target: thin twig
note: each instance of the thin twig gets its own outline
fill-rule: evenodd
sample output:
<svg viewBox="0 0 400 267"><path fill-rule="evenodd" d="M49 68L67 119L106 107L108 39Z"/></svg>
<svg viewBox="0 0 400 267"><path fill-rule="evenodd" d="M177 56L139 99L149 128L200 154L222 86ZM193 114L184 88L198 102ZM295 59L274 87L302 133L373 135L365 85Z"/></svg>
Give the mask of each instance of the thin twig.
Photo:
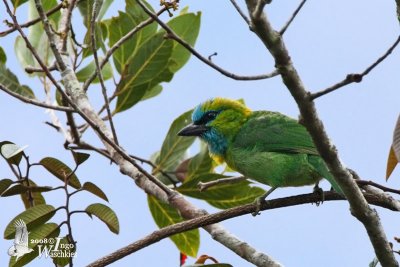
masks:
<svg viewBox="0 0 400 267"><path fill-rule="evenodd" d="M230 0L230 1L235 8L239 14L244 20L247 24L248 25L250 25L250 21L248 17L246 15L242 10L235 0Z"/></svg>
<svg viewBox="0 0 400 267"><path fill-rule="evenodd" d="M300 11L306 2L306 0L302 0L301 2L292 15L286 23L279 32L281 36L282 35L283 35L291 24L292 22Z"/></svg>
<svg viewBox="0 0 400 267"><path fill-rule="evenodd" d="M119 145L118 139L109 105L108 97L107 94L107 90L105 86L101 68L100 67L99 61L97 53L96 40L95 35L96 33L95 28L95 24L98 13L98 9L100 5L99 0L94 0L93 5L92 18L90 24L91 34L92 48L94 59L95 62L97 75L101 84L102 92L106 108L110 126L115 144Z"/></svg>
<svg viewBox="0 0 400 267"><path fill-rule="evenodd" d="M245 178L247 177L241 176L237 177L233 177L223 178L208 182L202 183L204 182L199 182L197 186L198 187L200 191L205 191L209 188L220 184L231 184L236 183L247 179Z"/></svg>
<svg viewBox="0 0 400 267"><path fill-rule="evenodd" d="M133 253L172 235L198 228L252 213L256 210L256 204L252 203L232 208L212 214L202 216L179 223L169 226L163 228L153 232L145 237L107 255L86 266L88 267L99 267L108 265ZM321 196L317 193L312 193L270 200L263 202L261 206L261 210L267 210L313 203L320 201ZM364 194L369 203L395 211L399 211L398 207L386 202L385 199L376 196L372 194ZM325 202L332 201L345 200L342 196L335 192L329 191L324 192Z"/></svg>
<svg viewBox="0 0 400 267"><path fill-rule="evenodd" d="M400 36L398 36L398 37L391 47L380 57L372 64L368 67L361 73L357 74L348 74L345 79L327 88L315 93L311 94L310 95L310 99L313 100L317 98L337 90L347 85L355 82L358 83L362 81L363 77L367 75L390 55L400 42Z"/></svg>
<svg viewBox="0 0 400 267"><path fill-rule="evenodd" d="M64 2L61 2L61 3L54 7L48 11L46 12L47 16L50 16L58 11L63 7L64 7ZM32 20L25 23L18 25L22 28L26 28L31 26L41 21L40 17L37 18ZM0 37L2 37L13 32L17 30L17 26L14 24L12 27L2 32L0 32Z"/></svg>
<svg viewBox="0 0 400 267"><path fill-rule="evenodd" d="M27 74L38 73L42 73L45 71L41 68L31 67L32 66L28 66L26 67L25 68L25 72L29 73ZM53 64L49 67L48 66L49 71L53 71L57 70L57 67L55 63Z"/></svg>
<svg viewBox="0 0 400 267"><path fill-rule="evenodd" d="M75 112L75 110L69 107L65 107L59 106L49 105L45 103L37 101L37 100L25 97L19 94L14 92L6 87L4 85L0 84L0 90L1 90L10 95L25 103L26 103L41 107L55 110L67 112Z"/></svg>
<svg viewBox="0 0 400 267"><path fill-rule="evenodd" d="M155 14L143 4L140 0L136 0L143 10L161 26L166 32L168 38L174 40L180 44L201 61L219 72L227 77L231 78L235 80L258 80L271 78L276 76L279 74L277 70L275 70L270 73L261 75L253 76L245 76L239 75L229 72L215 64L202 55L198 52L189 44L181 38L165 23Z"/></svg>

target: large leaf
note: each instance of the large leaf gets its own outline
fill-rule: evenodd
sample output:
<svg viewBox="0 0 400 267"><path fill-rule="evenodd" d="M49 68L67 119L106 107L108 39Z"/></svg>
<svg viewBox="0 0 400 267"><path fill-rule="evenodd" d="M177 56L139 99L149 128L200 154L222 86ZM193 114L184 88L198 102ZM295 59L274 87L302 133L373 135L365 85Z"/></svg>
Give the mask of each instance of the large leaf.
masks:
<svg viewBox="0 0 400 267"><path fill-rule="evenodd" d="M118 72L122 74L131 57L136 54L139 47L142 44L152 36L156 33L157 26L154 22L139 31L126 41L114 52L113 57L115 66ZM118 17L114 17L110 20L106 22L109 34L109 46L111 47L129 32L137 26L142 20L140 16L134 17L119 10Z"/></svg>
<svg viewBox="0 0 400 267"><path fill-rule="evenodd" d="M165 41L163 33L158 33L149 39L140 46L135 54L131 57L127 63L127 67L123 71L120 82L117 87L118 99L115 112L120 112L129 108L145 97L147 91L152 90L152 88L162 82L170 81L173 75L168 68L168 64L172 51L172 41Z"/></svg>
<svg viewBox="0 0 400 267"><path fill-rule="evenodd" d="M190 179L196 176L198 176L202 174L209 173L212 171L214 166L213 161L209 154L208 147L203 143L201 143L201 147L200 152L193 157L189 162L188 167L188 172L187 179Z"/></svg>
<svg viewBox="0 0 400 267"><path fill-rule="evenodd" d="M108 202L108 199L104 192L97 186L94 184L90 182L85 182L82 187L82 189L91 193L99 197Z"/></svg>
<svg viewBox="0 0 400 267"><path fill-rule="evenodd" d="M91 76L93 72L96 72L96 65L94 61L92 61L86 66L79 70L76 74L77 77L79 82L84 82ZM112 68L110 64L111 63L106 63L106 65L102 68L102 72L103 80L105 81L111 78L112 78L113 72ZM97 78L93 80L93 83L98 83L100 82L98 78ZM103 58L99 57L99 62L101 62Z"/></svg>
<svg viewBox="0 0 400 267"><path fill-rule="evenodd" d="M215 173L211 173L198 176L184 182L178 189L179 192L185 195L207 201L211 205L218 208L223 209L231 208L237 206L254 202L256 198L264 194L265 190L251 185L249 181L245 180L232 184L222 184L213 186L202 192L199 190L197 186L199 182L208 182L227 177L216 173Z"/></svg>
<svg viewBox="0 0 400 267"><path fill-rule="evenodd" d="M50 219L52 218L56 211L54 207L50 205L39 205L28 209L18 215L13 219L10 222L7 226L4 232L4 239L13 239L15 236L15 228L14 224L17 220L22 219L25 223L29 229L33 229L37 227L42 225Z"/></svg>
<svg viewBox="0 0 400 267"><path fill-rule="evenodd" d="M112 232L116 234L120 233L119 232L119 222L117 217L115 213L112 209L105 205L100 203L94 203L96 204L92 204L85 209L85 210L88 214L90 216L94 215L104 222L110 230Z"/></svg>
<svg viewBox="0 0 400 267"><path fill-rule="evenodd" d="M30 230L28 227L29 233L28 244L29 248L31 248L34 250L32 252L23 256L16 261L16 257L10 257L9 267L17 267L25 265L37 257L42 252L45 245L39 241L50 242L54 244L55 241L54 237L58 236L60 232L59 226L55 223L48 223L38 226L37 228ZM30 240L34 240L36 242L31 243ZM54 240L54 241L49 240Z"/></svg>
<svg viewBox="0 0 400 267"><path fill-rule="evenodd" d="M186 13L178 16L174 18L167 23L170 27L180 38L184 40L192 46L194 46L199 33L200 27L200 22L201 14L199 11L197 14L191 13ZM177 42L173 42L173 51L171 57L170 70L174 73L184 66L185 63L189 60L191 53Z"/></svg>
<svg viewBox="0 0 400 267"><path fill-rule="evenodd" d="M77 177L69 167L58 159L50 157L46 157L41 160L40 163L42 166L56 177L65 183L65 179L68 178L68 185L72 186L73 188L77 189L81 188L81 184Z"/></svg>
<svg viewBox="0 0 400 267"><path fill-rule="evenodd" d="M157 175L161 170L166 172L169 171L174 171L183 158L187 149L191 146L195 139L194 137L182 137L177 135L178 132L191 121L191 116L192 110L186 112L174 120L165 138L160 151L159 155L154 162L157 167L153 170L153 174Z"/></svg>
<svg viewBox="0 0 400 267"><path fill-rule="evenodd" d="M151 213L158 227L161 228L178 223L184 221L184 220L180 215L177 210L170 206L169 204L163 203L154 197L149 195L148 196L148 202ZM192 257L196 257L199 248L200 242L200 237L198 229L194 229L189 231L171 236L170 238L174 243L182 254L188 255Z"/></svg>
<svg viewBox="0 0 400 267"><path fill-rule="evenodd" d="M0 84L1 84L10 90L18 94L27 98L34 99L35 97L33 92L28 86L20 84L16 76L8 69L2 64L0 64Z"/></svg>
<svg viewBox="0 0 400 267"><path fill-rule="evenodd" d="M46 65L50 65L53 61L54 57L50 48L47 36L43 29L42 23L37 23L29 28L28 39L42 60ZM26 45L22 37L18 36L14 47L16 55L19 61L23 68L30 66L33 67L39 68L40 66L34 58L32 54ZM28 20L32 20L39 17L34 1L29 1L29 9ZM49 20L52 25L54 29L57 29L58 23L60 19L60 10L51 16L49 16ZM42 3L44 10L48 10L54 7L58 4L56 0L43 0ZM33 75L39 75L43 76L45 73L36 73Z"/></svg>
<svg viewBox="0 0 400 267"><path fill-rule="evenodd" d="M34 192L47 192L52 190L52 187L46 186L31 186L29 187L21 184L17 184L12 187L9 188L1 194L1 197L4 197L16 195L26 193L29 191Z"/></svg>
<svg viewBox="0 0 400 267"><path fill-rule="evenodd" d="M27 2L29 0L11 0L11 1L13 5L14 9L18 9L16 8L23 4Z"/></svg>

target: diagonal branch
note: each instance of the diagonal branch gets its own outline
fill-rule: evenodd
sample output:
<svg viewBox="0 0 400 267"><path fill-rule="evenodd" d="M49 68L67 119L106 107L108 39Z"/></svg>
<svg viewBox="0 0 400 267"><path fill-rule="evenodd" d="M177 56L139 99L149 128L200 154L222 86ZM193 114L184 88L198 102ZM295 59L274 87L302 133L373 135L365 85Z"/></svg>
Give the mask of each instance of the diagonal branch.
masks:
<svg viewBox="0 0 400 267"><path fill-rule="evenodd" d="M400 36L399 36L390 48L380 57L373 63L365 69L362 73L356 74L348 74L345 79L325 89L310 95L310 99L313 100L317 98L332 92L345 86L352 83L358 83L362 81L363 77L367 75L390 55L400 42Z"/></svg>
<svg viewBox="0 0 400 267"><path fill-rule="evenodd" d="M249 214L255 211L257 204L253 203L240 206L221 211L216 213L202 216L166 227L155 231L141 239L111 253L87 265L87 267L98 267L108 265L122 258L173 235L226 220ZM286 207L315 203L320 200L320 195L317 193L312 193L270 200L263 202L262 205L261 210L268 210ZM393 204L374 194L367 194L366 192L365 196L369 203L395 211L400 211L400 203ZM325 202L342 200L346 200L342 196L337 193L330 191L324 192Z"/></svg>
<svg viewBox="0 0 400 267"><path fill-rule="evenodd" d="M246 15L242 10L235 0L230 0L230 1L235 8L239 14L249 26L250 23L250 20L249 19Z"/></svg>
<svg viewBox="0 0 400 267"><path fill-rule="evenodd" d="M310 134L314 142L319 153L326 163L330 171L341 188L349 202L352 215L362 222L368 234L375 251L376 255L382 266L398 266L378 215L376 211L370 207L361 192L351 174L342 164L339 159L337 151L328 137L322 122L319 118L313 101L310 101L309 94L305 87L292 62L288 51L280 34L273 29L268 21L267 16L263 13L256 17L253 16L256 5L256 0L246 0L250 15L251 13L252 28L269 51L273 57L281 75L283 81L297 103L305 126Z"/></svg>
<svg viewBox="0 0 400 267"><path fill-rule="evenodd" d="M239 75L229 72L215 64L210 60L202 55L198 52L189 44L181 38L165 23L155 14L149 9L139 0L137 2L147 14L157 22L167 33L167 37L177 42L185 48L192 54L196 57L201 61L219 72L227 77L231 78L235 80L258 80L271 78L276 76L279 74L276 69L270 73L261 75L251 76L245 76Z"/></svg>
<svg viewBox="0 0 400 267"><path fill-rule="evenodd" d="M306 0L302 0L301 2L292 15L286 23L279 32L281 36L282 35L283 35L291 24L302 8L306 2Z"/></svg>
<svg viewBox="0 0 400 267"><path fill-rule="evenodd" d="M37 23L41 21L40 18L40 17L37 18L32 20L25 23L19 25L19 27L24 28L26 28L36 24ZM64 2L61 2L61 3L51 9L46 13L48 17L49 16L50 16L58 11L62 8L64 7ZM2 32L0 32L0 37L6 36L7 35L17 30L17 26L14 24L13 26L6 30Z"/></svg>
<svg viewBox="0 0 400 267"><path fill-rule="evenodd" d="M36 7L43 23L44 29L48 38L59 69L61 73L61 78L68 94L71 96L71 105L93 129L105 146L114 162L118 165L122 173L134 179L135 183L147 193L156 196L157 198L170 204L179 211L184 218L189 219L204 215L204 211L196 207L185 199L184 197L173 191L147 172L139 165L122 149L112 141L112 134L103 121L98 115L91 104L85 91L77 79L75 74L70 64L67 51L61 55L55 44L55 37L51 30L49 23L40 0L35 0ZM281 266L268 256L258 251L245 242L242 241L224 229L221 225L214 224L209 226L204 227L214 239L221 243L236 253L243 258L259 266Z"/></svg>
<svg viewBox="0 0 400 267"><path fill-rule="evenodd" d="M101 68L99 62L98 56L97 54L96 39L95 35L96 33L95 28L95 24L98 13L98 9L100 5L100 0L95 0L93 4L92 18L90 24L91 38L93 54L96 67L96 72L100 82L103 96L108 118L109 118L109 122L111 129L113 137L113 139L116 145L120 145L119 144L114 124L112 116L110 109L108 96L107 95L107 91L105 86Z"/></svg>
<svg viewBox="0 0 400 267"><path fill-rule="evenodd" d="M25 97L19 94L14 92L6 87L4 85L0 84L0 90L1 90L10 95L16 98L25 103L31 104L37 106L49 109L67 112L75 112L75 110L69 107L67 107L51 105L38 101L37 100Z"/></svg>

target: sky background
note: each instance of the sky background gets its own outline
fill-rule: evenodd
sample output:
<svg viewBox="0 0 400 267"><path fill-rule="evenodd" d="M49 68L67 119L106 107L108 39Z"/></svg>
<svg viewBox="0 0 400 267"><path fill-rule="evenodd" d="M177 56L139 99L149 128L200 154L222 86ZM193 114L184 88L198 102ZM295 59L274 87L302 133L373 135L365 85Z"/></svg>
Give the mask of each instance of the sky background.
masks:
<svg viewBox="0 0 400 267"><path fill-rule="evenodd" d="M398 36L400 28L395 12L395 1L338 1L308 1L283 38L307 90L318 91L340 81L349 73L361 72L385 52ZM346 201L324 203L320 206L306 205L267 211L256 217L246 215L223 222L225 227L241 239L287 266L367 266L375 256L363 226L350 213ZM400 188L400 171L396 170L389 181L385 182L386 161L395 122L399 113L400 50L396 49L391 56L375 69L360 83L345 87L316 101L316 107L330 137L338 149L340 157L345 165L357 171L361 177L395 188ZM278 111L297 118L298 108L279 77L260 81L235 81L224 76L192 57L188 64L176 74L171 82L163 85L164 89L160 96L138 104L133 108L114 117L120 143L129 153L146 158L159 149L171 123L175 118L204 100L218 96L244 100L251 109ZM119 235L113 235L101 221L79 214L72 218L74 237L78 242L78 254L74 266L83 266L152 232L157 228L148 209L145 193L105 159L93 153L91 157L76 173L82 182L89 181L96 183L108 196L111 208L117 213L121 229ZM191 11L202 11L200 34L195 47L204 57L216 52L213 62L236 74L249 75L267 73L273 70L273 60L261 42L248 28L229 1L205 1L183 0L181 6L189 6ZM69 152L63 149L64 137L43 123L50 120L46 110L24 104L0 91L0 141L9 140L21 146L29 145L25 151L34 163L47 156L56 157L73 167L73 160ZM119 261L111 266L179 266L179 252L169 239L165 239ZM200 230L201 243L198 255L207 254L223 262L245 267L252 265L213 240L204 230ZM0 44L7 52L7 67L17 74L21 84L29 84L37 96L43 96L40 83L27 77L13 55L16 33L0 39ZM274 27L280 30L300 1L274 1L265 9ZM10 220L24 209L19 197L0 199L0 229L2 233ZM377 208L390 242L396 236L400 236L400 218L397 213ZM60 186L59 181L39 167L32 169L32 179L42 185ZM83 209L89 204L102 201L88 193L82 192L74 197L71 204L74 209ZM312 186L300 188L288 188L275 191L269 198L274 198L312 192ZM61 191L46 193L46 202L56 207L64 204L65 198ZM0 266L7 266L9 259L6 251L13 243L9 240L0 240ZM115 1L106 16L111 16L124 9L123 1ZM4 161L0 161L0 179L13 176ZM101 106L99 88L94 86L90 92L96 107ZM53 266L50 260L39 259L27 266ZM217 210L202 202L190 199L194 203L212 213ZM96 136L90 132L83 138L95 144L100 144ZM18 10L21 22L25 21L27 10L26 5ZM59 211L52 221L61 222L66 216ZM6 18L5 6L0 4L0 18ZM74 24L79 25L81 16L75 11ZM329 186L325 181L321 186L327 190ZM197 143L191 151L196 154ZM400 244L395 244L394 249L400 249ZM157 9L157 1L151 1ZM0 30L6 29L3 23Z"/></svg>

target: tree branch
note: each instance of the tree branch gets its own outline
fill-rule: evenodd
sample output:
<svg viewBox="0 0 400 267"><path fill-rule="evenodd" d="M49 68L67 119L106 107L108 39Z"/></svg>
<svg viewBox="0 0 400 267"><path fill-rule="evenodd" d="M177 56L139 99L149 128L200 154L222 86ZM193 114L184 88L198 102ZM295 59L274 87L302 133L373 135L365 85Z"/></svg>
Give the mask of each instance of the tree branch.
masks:
<svg viewBox="0 0 400 267"><path fill-rule="evenodd" d="M287 22L282 28L279 32L281 36L282 35L283 35L291 24L292 22L300 11L306 2L306 0L302 0L301 2L292 15Z"/></svg>
<svg viewBox="0 0 400 267"><path fill-rule="evenodd" d="M36 24L37 23L41 21L40 18L40 17L37 18L32 20L25 23L18 25L22 28L26 28ZM51 9L46 13L48 17L49 16L50 16L58 11L62 8L64 7L64 2L61 2L61 3ZM7 35L17 30L17 26L14 24L12 27L2 32L0 32L0 37L6 36Z"/></svg>
<svg viewBox="0 0 400 267"><path fill-rule="evenodd" d="M46 34L48 38L59 69L61 72L61 78L68 94L71 96L71 105L93 129L108 150L109 154L118 165L122 173L134 179L137 185L147 193L153 195L159 199L170 203L173 207L177 208L183 217L188 219L197 217L203 215L204 211L197 208L180 195L172 191L158 180L143 169L123 150L111 140L112 134L105 124L95 111L90 102L85 92L78 81L74 72L70 65L67 51L62 56L55 45L55 38L52 32L40 0L35 0L36 7L43 23ZM205 230L209 232L213 238L233 251L243 258L259 266L281 266L268 256L256 250L248 244L240 240L228 232L221 225L215 224L214 225L206 226ZM106 53L110 56L113 53Z"/></svg>
<svg viewBox="0 0 400 267"><path fill-rule="evenodd" d="M14 92L6 87L4 85L0 84L0 90L1 90L19 100L25 103L31 104L37 106L44 108L61 111L68 112L75 112L75 110L69 107L57 106L51 105L41 102L37 101L37 100L25 97L19 94Z"/></svg>
<svg viewBox="0 0 400 267"><path fill-rule="evenodd" d="M202 183L204 182L199 182L198 185L197 185L200 191L205 191L209 188L220 184L229 184L236 183L247 179L245 178L247 177L241 176L237 177L233 177L223 178L208 182Z"/></svg>
<svg viewBox="0 0 400 267"><path fill-rule="evenodd" d="M310 95L310 99L313 100L317 98L332 92L354 82L358 83L362 81L363 77L367 75L390 55L400 42L400 36L399 36L390 48L380 57L373 63L365 69L362 73L356 74L348 74L345 79L339 82L338 83L318 92L314 93Z"/></svg>
<svg viewBox="0 0 400 267"><path fill-rule="evenodd" d="M230 0L230 1L240 15L248 25L250 25L250 21L246 15L241 9L235 0Z"/></svg>
<svg viewBox="0 0 400 267"><path fill-rule="evenodd" d="M100 82L102 90L102 94L103 96L106 109L109 120L109 123L111 128L113 139L116 145L119 145L118 139L113 120L109 105L109 102L107 94L107 90L105 86L103 77L98 58L96 44L96 39L95 35L96 33L95 28L95 24L98 13L98 9L100 5L99 0L94 0L93 5L92 18L90 24L91 34L91 38L93 54L96 67L96 72Z"/></svg>
<svg viewBox="0 0 400 267"><path fill-rule="evenodd" d="M219 72L227 77L231 78L235 80L258 80L271 78L276 76L279 74L276 69L270 73L261 75L251 76L243 76L239 75L229 72L215 64L210 60L203 56L192 47L192 46L182 39L166 24L155 14L149 9L139 0L137 2L147 14L157 22L167 33L167 37L177 42L185 48L196 57L201 61Z"/></svg>
<svg viewBox="0 0 400 267"><path fill-rule="evenodd" d="M255 0L246 0L247 5L251 16L252 28L269 51L273 57L281 75L283 82L289 90L298 105L304 124L311 136L319 153L326 163L330 171L341 188L349 202L351 212L358 220L364 224L376 254L382 266L398 266L398 265L381 224L379 217L376 211L369 206L349 171L343 166L339 159L336 149L329 139L323 125L322 121L318 117L314 102L310 101L309 93L305 88L293 64L280 34L272 28L264 12L255 18L253 15L257 4Z"/></svg>
<svg viewBox="0 0 400 267"><path fill-rule="evenodd" d="M206 215L162 228L153 232L145 237L111 253L87 265L87 267L96 267L105 266L131 254L172 235L213 224L233 218L245 215L250 214L256 210L256 204L252 203L232 208L212 214ZM312 193L310 194L306 194L270 200L263 202L262 205L261 210L268 210L286 207L308 204L312 204L320 200L320 195L316 193ZM396 206L375 194L364 194L369 203L395 211L400 211L400 204L398 201ZM342 200L346 200L342 196L335 192L329 191L324 192L325 202Z"/></svg>

